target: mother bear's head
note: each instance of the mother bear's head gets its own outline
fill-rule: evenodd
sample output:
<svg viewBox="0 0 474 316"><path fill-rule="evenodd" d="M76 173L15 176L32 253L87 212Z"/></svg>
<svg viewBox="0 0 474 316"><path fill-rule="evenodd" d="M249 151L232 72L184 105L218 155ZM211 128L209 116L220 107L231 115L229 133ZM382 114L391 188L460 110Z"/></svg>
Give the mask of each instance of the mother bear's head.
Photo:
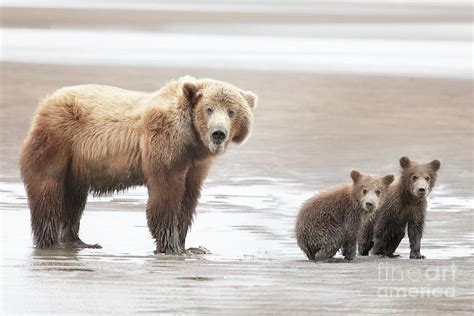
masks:
<svg viewBox="0 0 474 316"><path fill-rule="evenodd" d="M230 142L241 143L247 138L251 130L253 123L253 111L256 107L257 97L254 93L248 91L244 91L234 86L224 82L208 79L196 79L188 76L181 79L183 92L183 96L188 104L193 110L193 124L196 131L204 145L208 148L211 153L222 153L226 148Z"/></svg>

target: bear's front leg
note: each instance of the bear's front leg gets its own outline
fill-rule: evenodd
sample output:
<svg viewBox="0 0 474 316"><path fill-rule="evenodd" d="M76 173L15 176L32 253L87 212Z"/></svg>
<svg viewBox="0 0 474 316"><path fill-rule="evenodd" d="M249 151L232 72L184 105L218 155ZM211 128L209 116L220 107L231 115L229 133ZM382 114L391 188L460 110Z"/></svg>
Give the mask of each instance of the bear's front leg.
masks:
<svg viewBox="0 0 474 316"><path fill-rule="evenodd" d="M349 261L353 260L356 254L357 238L357 233L353 232L349 233L343 245L342 250L342 254L344 257L344 259Z"/></svg>
<svg viewBox="0 0 474 316"><path fill-rule="evenodd" d="M393 255L405 234L405 224L401 223L397 223L391 222L390 216L385 216L387 217L379 218L374 227L374 242L372 250L372 254L392 258L398 257L398 255Z"/></svg>
<svg viewBox="0 0 474 316"><path fill-rule="evenodd" d="M159 174L156 178L150 179L147 184L149 193L149 198L147 206L147 220L150 231L155 240L156 246L155 254L159 253L172 254L183 254L184 250L180 243L178 225L178 216L184 192L184 179L179 175L166 174L168 175Z"/></svg>
<svg viewBox="0 0 474 316"><path fill-rule="evenodd" d="M193 218L196 212L196 208L201 191L202 185L208 173L210 165L210 161L203 161L201 162L194 162L190 167L187 173L186 178L185 190L178 219L179 235L181 248L185 249L185 242L188 231L192 224ZM188 249L188 252L196 254L204 254L209 252L208 250L202 247L197 248L192 248Z"/></svg>
<svg viewBox="0 0 474 316"><path fill-rule="evenodd" d="M375 218L373 215L368 221L364 223L364 225L360 231L357 238L358 248L359 255L364 256L368 256L371 249L373 248L374 244L373 240L374 238L374 224Z"/></svg>
<svg viewBox="0 0 474 316"><path fill-rule="evenodd" d="M410 250L410 259L425 259L425 256L421 255L420 252L421 244L421 240L423 232L424 219L414 219L416 220L409 221L408 224L408 233L411 252Z"/></svg>
<svg viewBox="0 0 474 316"><path fill-rule="evenodd" d="M357 244L357 240L360 224L360 216L355 212L351 212L346 219L345 225L345 231L343 236L344 240L342 246L342 254L345 260L349 261L353 260L356 254Z"/></svg>

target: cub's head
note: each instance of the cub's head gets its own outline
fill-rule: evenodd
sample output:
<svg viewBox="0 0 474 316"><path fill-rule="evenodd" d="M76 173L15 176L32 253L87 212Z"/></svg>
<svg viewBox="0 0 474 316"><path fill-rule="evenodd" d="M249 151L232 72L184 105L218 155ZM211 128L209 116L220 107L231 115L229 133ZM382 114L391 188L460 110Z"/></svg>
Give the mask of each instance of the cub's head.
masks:
<svg viewBox="0 0 474 316"><path fill-rule="evenodd" d="M253 111L256 107L257 97L253 92L245 91L227 83L208 79L195 79L191 77L185 77L182 87L184 96L189 104L193 109L193 124L201 140L211 153L216 154L224 152L230 142L241 143L247 138L250 133L253 122Z"/></svg>
<svg viewBox="0 0 474 316"><path fill-rule="evenodd" d="M420 198L426 197L432 190L435 184L437 176L437 172L440 167L440 160L434 160L428 163L423 163L412 161L408 157L404 156L400 158L401 174L401 180L405 190L413 196Z"/></svg>
<svg viewBox="0 0 474 316"><path fill-rule="evenodd" d="M353 181L353 193L362 208L369 213L373 212L379 208L383 204L385 196L389 186L394 180L394 175L387 175L383 177L368 175L363 174L356 170L351 171L351 177Z"/></svg>

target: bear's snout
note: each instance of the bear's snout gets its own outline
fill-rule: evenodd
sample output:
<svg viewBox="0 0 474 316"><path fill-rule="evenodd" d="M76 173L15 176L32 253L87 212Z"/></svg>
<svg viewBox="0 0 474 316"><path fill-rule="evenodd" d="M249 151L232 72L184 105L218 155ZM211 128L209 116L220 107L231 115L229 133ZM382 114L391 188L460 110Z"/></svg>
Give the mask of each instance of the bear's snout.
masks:
<svg viewBox="0 0 474 316"><path fill-rule="evenodd" d="M209 140L209 148L212 154L213 153L221 153L225 150L226 143L229 138L229 131L224 125L220 124L214 124L210 126L209 131L208 142Z"/></svg>
<svg viewBox="0 0 474 316"><path fill-rule="evenodd" d="M415 184L413 190L413 195L414 195L421 198L426 196L429 192L429 185L428 181L424 180L418 180Z"/></svg>
<svg viewBox="0 0 474 316"><path fill-rule="evenodd" d="M421 197L425 196L426 192L426 189L422 187L420 188L418 188L417 193L417 195Z"/></svg>
<svg viewBox="0 0 474 316"><path fill-rule="evenodd" d="M211 134L212 141L219 144L223 142L227 137L227 131L222 128L214 128Z"/></svg>
<svg viewBox="0 0 474 316"><path fill-rule="evenodd" d="M368 212L372 212L376 210L379 206L380 201L378 196L373 192L369 192L362 198L360 202L363 209Z"/></svg>

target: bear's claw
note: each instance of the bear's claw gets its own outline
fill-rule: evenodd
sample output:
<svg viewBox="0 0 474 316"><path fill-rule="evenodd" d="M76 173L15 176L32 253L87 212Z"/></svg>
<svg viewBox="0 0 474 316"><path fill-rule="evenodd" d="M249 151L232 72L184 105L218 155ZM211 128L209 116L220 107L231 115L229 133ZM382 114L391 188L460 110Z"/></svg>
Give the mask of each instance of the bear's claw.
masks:
<svg viewBox="0 0 474 316"><path fill-rule="evenodd" d="M102 246L99 244L88 244L80 240L77 240L68 242L62 244L60 248L67 249L83 248L96 249L102 249Z"/></svg>
<svg viewBox="0 0 474 316"><path fill-rule="evenodd" d="M204 247L201 246L197 247L192 247L187 249L186 252L187 254L194 255L198 255L209 254L211 253L209 249L208 249Z"/></svg>
<svg viewBox="0 0 474 316"><path fill-rule="evenodd" d="M420 255L410 255L410 259L426 259L426 258L425 256L418 254Z"/></svg>

